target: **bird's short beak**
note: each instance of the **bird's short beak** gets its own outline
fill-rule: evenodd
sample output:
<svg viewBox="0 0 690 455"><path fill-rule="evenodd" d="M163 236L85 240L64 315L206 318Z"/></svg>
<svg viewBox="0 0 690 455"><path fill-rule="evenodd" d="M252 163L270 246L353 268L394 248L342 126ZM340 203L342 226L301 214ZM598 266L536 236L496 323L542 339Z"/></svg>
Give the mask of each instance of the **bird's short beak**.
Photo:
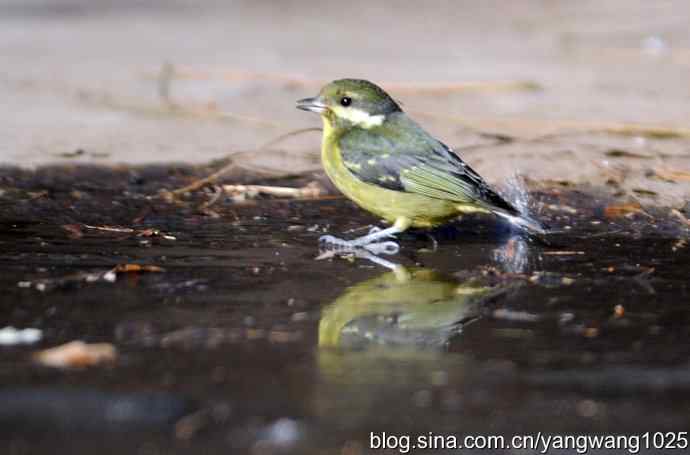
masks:
<svg viewBox="0 0 690 455"><path fill-rule="evenodd" d="M309 111L321 114L327 110L326 104L318 97L314 97L310 98L307 98L297 101L296 107L302 110Z"/></svg>

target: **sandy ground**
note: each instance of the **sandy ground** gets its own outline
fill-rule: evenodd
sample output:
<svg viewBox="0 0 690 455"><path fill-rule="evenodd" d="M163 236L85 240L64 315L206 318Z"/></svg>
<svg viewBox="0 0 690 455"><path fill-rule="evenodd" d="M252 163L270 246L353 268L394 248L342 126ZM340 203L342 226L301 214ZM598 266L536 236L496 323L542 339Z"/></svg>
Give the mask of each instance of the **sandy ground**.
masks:
<svg viewBox="0 0 690 455"><path fill-rule="evenodd" d="M501 182L518 170L535 180L552 179L602 184L616 174L627 190L657 203L682 204L690 193L687 177L659 179L657 171L690 171L690 139L662 139L593 133L588 132L631 123L687 130L690 93L690 36L687 32L688 2L607 1L559 2L535 1L425 2L423 9L415 2L330 2L174 1L0 0L0 96L5 107L0 114L0 159L2 163L29 167L53 162L100 163L206 162L234 152L251 150L290 129L319 125L319 119L294 109L294 100L315 93L322 82L345 76L371 79L390 89L408 111L444 141L455 146L484 144L462 154L491 181ZM281 149L248 157L249 163L281 171L302 171L316 168L317 134L310 134L288 141ZM166 62L173 65L168 101L160 97L159 73ZM475 131L509 134L521 140L497 145ZM486 83L459 89L456 84Z"/></svg>

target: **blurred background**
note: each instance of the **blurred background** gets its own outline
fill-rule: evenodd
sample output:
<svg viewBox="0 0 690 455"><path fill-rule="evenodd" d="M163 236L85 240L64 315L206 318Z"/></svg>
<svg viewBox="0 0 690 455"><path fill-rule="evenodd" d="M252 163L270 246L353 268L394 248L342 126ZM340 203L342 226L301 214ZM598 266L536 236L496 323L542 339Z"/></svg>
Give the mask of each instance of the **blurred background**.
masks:
<svg viewBox="0 0 690 455"><path fill-rule="evenodd" d="M248 150L292 128L320 125L317 118L294 110L294 100L315 93L323 82L342 77L365 77L391 90L418 120L454 146L468 141L464 125L486 131L532 137L558 130L582 130L594 125L630 122L676 127L687 126L690 85L690 41L687 24L690 5L683 1L479 1L377 2L167 0L0 0L0 96L5 107L0 114L0 162L28 166L61 160L67 154L79 155L80 161L104 163L204 162L237 150ZM285 147L317 149L319 140L314 136L293 141Z"/></svg>

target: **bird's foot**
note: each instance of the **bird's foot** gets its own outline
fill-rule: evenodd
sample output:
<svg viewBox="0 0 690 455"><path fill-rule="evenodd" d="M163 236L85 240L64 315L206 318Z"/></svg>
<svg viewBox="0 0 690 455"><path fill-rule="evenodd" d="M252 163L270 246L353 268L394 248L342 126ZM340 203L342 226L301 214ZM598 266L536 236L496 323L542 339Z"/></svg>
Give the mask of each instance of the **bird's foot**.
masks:
<svg viewBox="0 0 690 455"><path fill-rule="evenodd" d="M394 225L386 229L372 228L367 235L362 236L352 240L345 240L329 235L322 236L319 240L320 245L328 251L332 251L337 254L343 254L354 253L358 251L366 251L376 255L384 254L387 255L393 255L398 253L400 249L399 245L393 241L384 239L394 238L396 234L403 230Z"/></svg>
<svg viewBox="0 0 690 455"><path fill-rule="evenodd" d="M382 231L380 229L374 232L374 227L367 236L362 237L352 240L346 240L335 237L331 235L324 235L319 238L319 244L321 248L335 253L344 254L352 253L358 250L365 250L375 255L385 254L388 255L394 255L398 253L400 249L399 245L393 241L384 241L370 240L372 235ZM392 237L388 235L380 238Z"/></svg>

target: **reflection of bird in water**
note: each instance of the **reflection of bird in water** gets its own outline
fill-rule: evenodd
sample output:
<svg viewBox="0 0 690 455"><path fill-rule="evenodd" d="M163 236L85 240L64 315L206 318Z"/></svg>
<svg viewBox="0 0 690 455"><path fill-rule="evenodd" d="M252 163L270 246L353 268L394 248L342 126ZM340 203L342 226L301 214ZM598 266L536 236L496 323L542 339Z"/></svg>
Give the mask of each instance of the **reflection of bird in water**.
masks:
<svg viewBox="0 0 690 455"><path fill-rule="evenodd" d="M488 286L472 279L459 283L428 269L408 269L398 266L392 271L364 281L349 288L322 312L319 330L319 347L336 347L362 348L374 346L443 347L452 336L460 331L463 325L477 318L480 304L490 298L503 292L501 288Z"/></svg>

